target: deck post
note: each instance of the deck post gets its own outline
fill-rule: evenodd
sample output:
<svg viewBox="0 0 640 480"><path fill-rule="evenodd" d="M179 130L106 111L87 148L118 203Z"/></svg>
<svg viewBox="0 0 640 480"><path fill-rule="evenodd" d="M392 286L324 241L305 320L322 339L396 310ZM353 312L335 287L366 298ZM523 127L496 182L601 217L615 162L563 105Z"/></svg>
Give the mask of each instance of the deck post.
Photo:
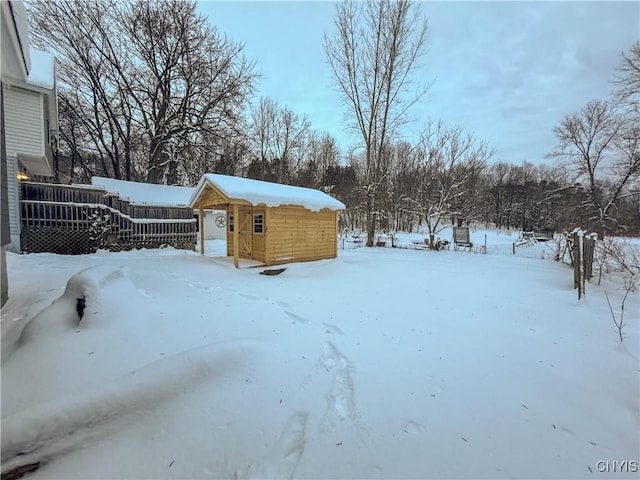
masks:
<svg viewBox="0 0 640 480"><path fill-rule="evenodd" d="M234 226L233 237L233 244L234 264L235 268L239 268L239 229L240 225L239 218L239 211L238 204L234 202L233 209Z"/></svg>
<svg viewBox="0 0 640 480"><path fill-rule="evenodd" d="M338 254L338 241L339 235L338 231L339 223L339 214L337 210L335 213L335 230L336 238L335 247L333 252L334 254L334 258L337 258Z"/></svg>
<svg viewBox="0 0 640 480"><path fill-rule="evenodd" d="M204 226L204 209L200 207L199 212L199 222L200 244L200 253L203 257L204 256L205 250L204 239L205 241Z"/></svg>

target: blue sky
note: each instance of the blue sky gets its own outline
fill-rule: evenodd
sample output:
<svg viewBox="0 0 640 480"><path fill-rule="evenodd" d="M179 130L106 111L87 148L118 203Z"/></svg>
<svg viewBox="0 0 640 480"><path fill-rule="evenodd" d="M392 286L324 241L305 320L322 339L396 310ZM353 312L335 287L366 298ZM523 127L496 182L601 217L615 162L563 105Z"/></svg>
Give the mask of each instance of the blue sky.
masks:
<svg viewBox="0 0 640 480"><path fill-rule="evenodd" d="M429 118L460 126L496 149L493 161L549 163L543 156L556 146L553 128L565 115L578 111L589 99L607 99L613 88L612 81L622 51L640 38L640 1L606 2L420 2L423 14L428 18L430 34L415 78L425 82L433 82L428 94L412 111L413 121L406 127L406 137L410 140L424 125ZM346 108L333 86L330 71L324 60L323 34L333 35L334 2L274 2L270 1L236 2L205 1L200 3L201 11L219 31L244 44L247 57L254 60L263 77L257 87L256 98L267 96L308 117L315 129L331 133L345 151L359 140L350 133L345 118Z"/></svg>

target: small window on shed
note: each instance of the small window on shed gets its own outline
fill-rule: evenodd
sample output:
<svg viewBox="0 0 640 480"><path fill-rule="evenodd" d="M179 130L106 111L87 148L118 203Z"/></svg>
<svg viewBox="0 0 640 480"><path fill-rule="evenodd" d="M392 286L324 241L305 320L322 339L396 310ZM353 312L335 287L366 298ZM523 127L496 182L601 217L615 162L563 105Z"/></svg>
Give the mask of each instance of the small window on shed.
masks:
<svg viewBox="0 0 640 480"><path fill-rule="evenodd" d="M263 234L264 218L263 214L255 214L253 217L253 230L255 234Z"/></svg>
<svg viewBox="0 0 640 480"><path fill-rule="evenodd" d="M228 224L229 226L229 232L233 232L234 230L234 217L230 215L229 218Z"/></svg>

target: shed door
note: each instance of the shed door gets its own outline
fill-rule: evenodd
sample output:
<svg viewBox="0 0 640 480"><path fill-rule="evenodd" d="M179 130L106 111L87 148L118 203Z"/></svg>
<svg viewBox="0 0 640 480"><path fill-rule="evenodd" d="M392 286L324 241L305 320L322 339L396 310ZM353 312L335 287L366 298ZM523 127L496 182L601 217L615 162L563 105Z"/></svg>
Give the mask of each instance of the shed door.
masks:
<svg viewBox="0 0 640 480"><path fill-rule="evenodd" d="M238 213L239 217L238 221L239 253L240 257L245 258L252 258L252 215L252 208L241 206Z"/></svg>

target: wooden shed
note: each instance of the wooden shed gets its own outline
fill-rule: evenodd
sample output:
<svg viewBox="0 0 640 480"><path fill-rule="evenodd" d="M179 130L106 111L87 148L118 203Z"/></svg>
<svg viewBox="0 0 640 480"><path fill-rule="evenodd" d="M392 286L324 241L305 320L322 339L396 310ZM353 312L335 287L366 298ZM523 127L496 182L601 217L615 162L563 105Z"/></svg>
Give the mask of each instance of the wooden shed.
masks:
<svg viewBox="0 0 640 480"><path fill-rule="evenodd" d="M239 267L239 259L251 259L268 266L293 262L318 260L337 257L338 214L345 206L332 197L318 190L217 174L207 174L202 177L191 198L191 207L199 212L201 254L204 254L204 242L205 232L204 211L212 209L227 211L227 256L233 256L235 266Z"/></svg>

